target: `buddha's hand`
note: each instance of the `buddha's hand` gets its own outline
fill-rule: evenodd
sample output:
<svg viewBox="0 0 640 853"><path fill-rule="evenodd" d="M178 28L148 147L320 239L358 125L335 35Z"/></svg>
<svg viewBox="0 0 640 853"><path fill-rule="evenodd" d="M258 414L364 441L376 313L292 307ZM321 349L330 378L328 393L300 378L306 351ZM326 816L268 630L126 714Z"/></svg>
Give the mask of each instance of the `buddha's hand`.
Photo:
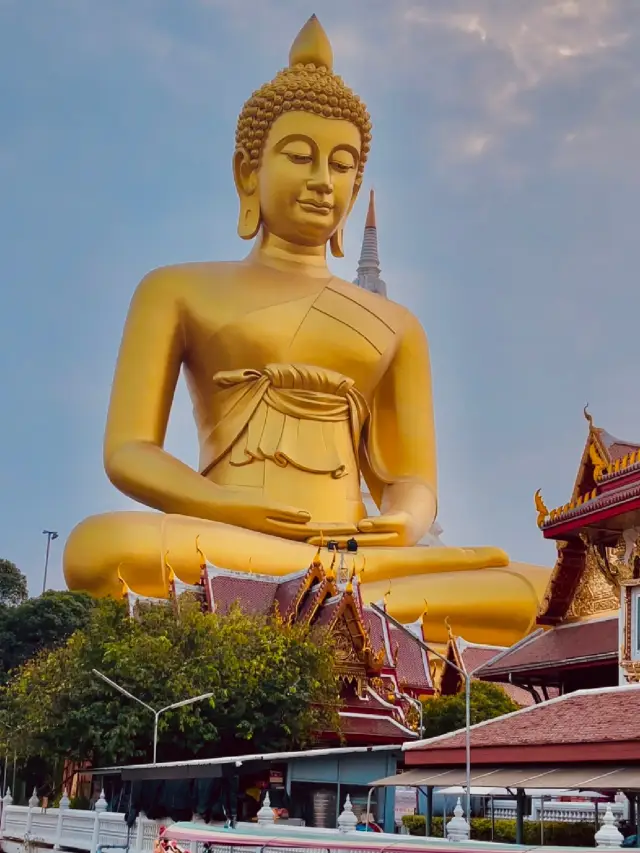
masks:
<svg viewBox="0 0 640 853"><path fill-rule="evenodd" d="M223 499L218 502L216 510L216 520L257 531L262 533L305 542L316 537L327 539L337 536L354 536L357 532L355 525L326 523L321 525L313 522L310 513L306 510L279 504L264 505L252 503L246 494L235 493L231 490L225 490Z"/></svg>
<svg viewBox="0 0 640 853"><path fill-rule="evenodd" d="M357 538L359 544L378 546L412 546L418 543L435 519L437 507L436 497L432 489L423 483L409 482L399 482L385 486L380 515L362 519L358 525L359 531Z"/></svg>
<svg viewBox="0 0 640 853"><path fill-rule="evenodd" d="M366 546L412 546L422 537L422 526L416 518L409 511L397 511L383 514L379 516L362 519L358 525L359 533L356 537L359 545Z"/></svg>

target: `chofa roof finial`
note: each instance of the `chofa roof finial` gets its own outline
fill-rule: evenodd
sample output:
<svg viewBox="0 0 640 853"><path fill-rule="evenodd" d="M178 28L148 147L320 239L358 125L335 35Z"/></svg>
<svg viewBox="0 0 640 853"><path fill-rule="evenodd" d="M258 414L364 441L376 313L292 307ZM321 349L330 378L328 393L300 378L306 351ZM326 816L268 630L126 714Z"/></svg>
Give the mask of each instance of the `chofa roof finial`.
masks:
<svg viewBox="0 0 640 853"><path fill-rule="evenodd" d="M584 416L588 423L590 430L593 426L593 418L591 414L590 414L588 410L589 404L587 403L584 407L583 412Z"/></svg>

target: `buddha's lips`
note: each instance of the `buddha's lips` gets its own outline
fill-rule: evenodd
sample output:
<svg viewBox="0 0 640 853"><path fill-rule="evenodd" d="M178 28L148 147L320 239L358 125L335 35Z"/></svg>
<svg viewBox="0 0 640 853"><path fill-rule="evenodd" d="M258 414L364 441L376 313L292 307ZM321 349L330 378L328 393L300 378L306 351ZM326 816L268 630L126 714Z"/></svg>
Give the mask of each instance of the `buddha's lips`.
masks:
<svg viewBox="0 0 640 853"><path fill-rule="evenodd" d="M333 209L333 205L325 202L319 202L312 200L304 199L297 202L305 209L310 209L315 212L326 214L330 213Z"/></svg>

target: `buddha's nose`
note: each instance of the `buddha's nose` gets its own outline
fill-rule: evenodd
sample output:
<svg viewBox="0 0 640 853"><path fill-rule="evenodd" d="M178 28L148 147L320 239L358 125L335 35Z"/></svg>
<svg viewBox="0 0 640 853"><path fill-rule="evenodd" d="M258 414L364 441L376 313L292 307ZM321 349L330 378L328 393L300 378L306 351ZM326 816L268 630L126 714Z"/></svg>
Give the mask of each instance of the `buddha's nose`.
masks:
<svg viewBox="0 0 640 853"><path fill-rule="evenodd" d="M317 192L324 194L329 194L333 192L333 185L331 181L330 172L328 163L324 164L319 164L308 182L308 189Z"/></svg>

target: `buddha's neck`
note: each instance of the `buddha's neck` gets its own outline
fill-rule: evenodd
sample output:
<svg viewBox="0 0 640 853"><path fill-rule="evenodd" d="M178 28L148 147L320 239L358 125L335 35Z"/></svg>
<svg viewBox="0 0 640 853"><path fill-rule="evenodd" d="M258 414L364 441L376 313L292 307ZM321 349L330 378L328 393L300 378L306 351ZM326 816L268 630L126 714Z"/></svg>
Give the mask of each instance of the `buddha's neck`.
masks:
<svg viewBox="0 0 640 853"><path fill-rule="evenodd" d="M287 241L263 230L247 258L247 262L267 266L278 270L292 272L312 277L325 278L331 276L327 266L326 257L326 246L309 247Z"/></svg>

